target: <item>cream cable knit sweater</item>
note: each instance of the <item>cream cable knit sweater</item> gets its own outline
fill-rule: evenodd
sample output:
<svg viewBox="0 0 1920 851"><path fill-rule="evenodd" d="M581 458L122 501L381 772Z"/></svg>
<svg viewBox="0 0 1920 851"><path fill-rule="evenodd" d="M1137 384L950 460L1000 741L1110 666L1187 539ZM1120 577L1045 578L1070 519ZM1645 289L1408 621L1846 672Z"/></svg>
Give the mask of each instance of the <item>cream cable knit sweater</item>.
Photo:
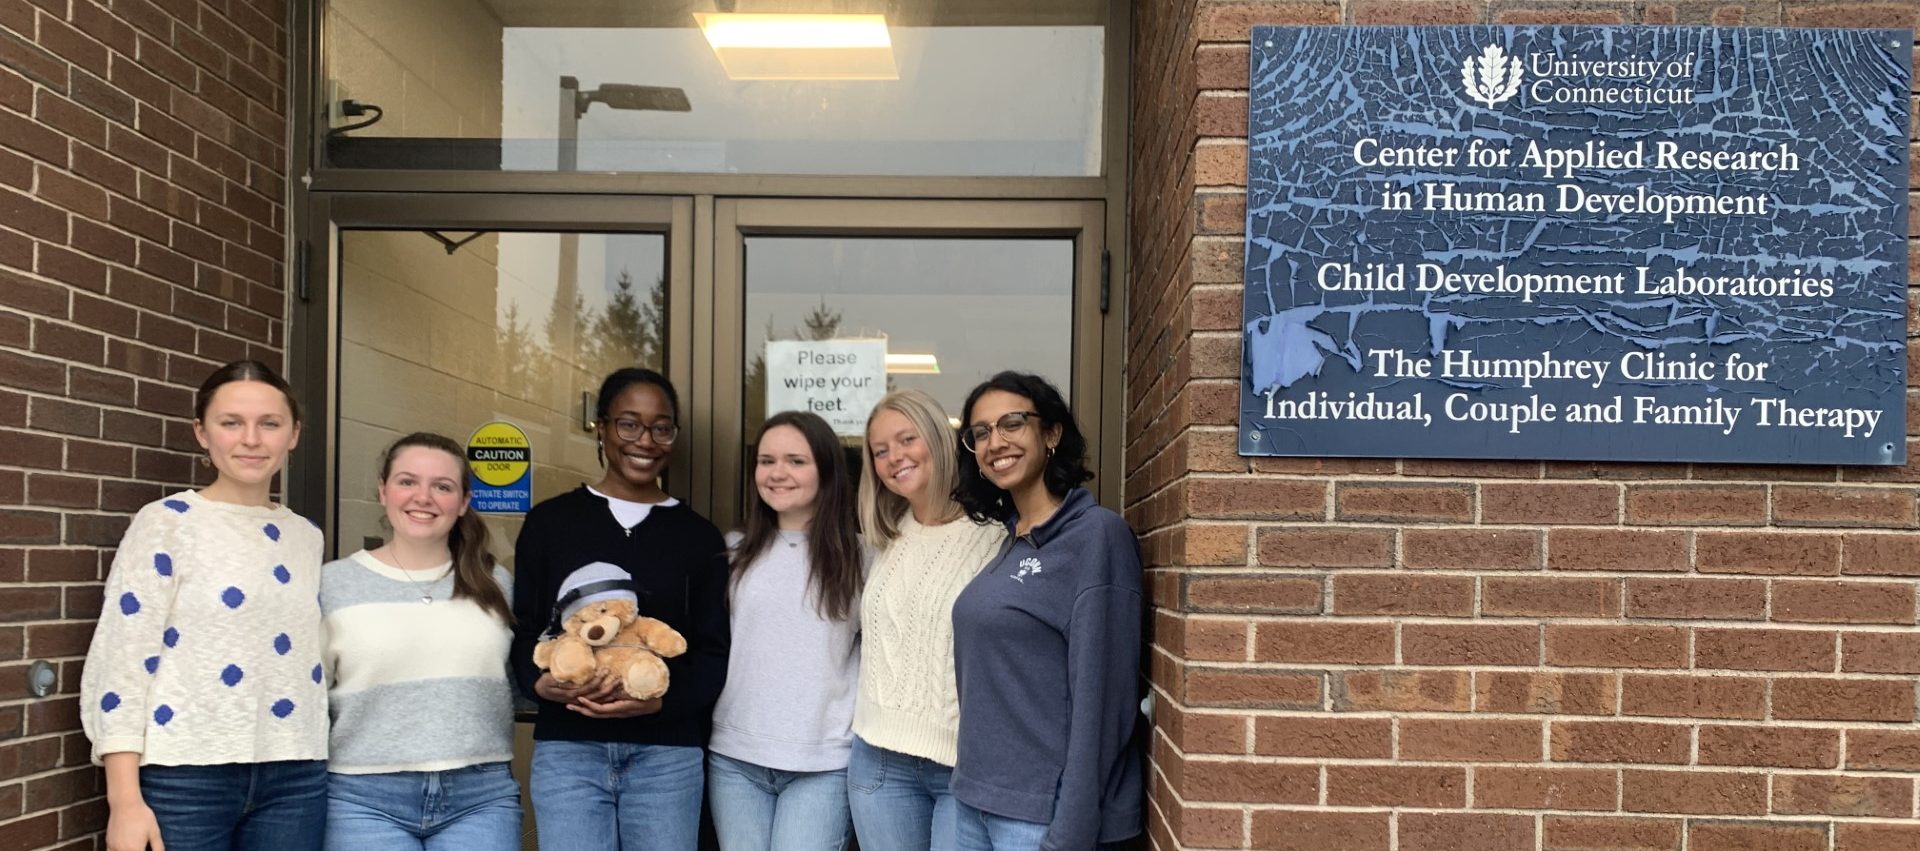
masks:
<svg viewBox="0 0 1920 851"><path fill-rule="evenodd" d="M862 651L853 731L871 745L949 765L955 763L958 722L958 703L954 670L952 606L960 591L997 553L1006 535L1003 526L976 524L964 518L934 527L921 526L909 515L901 519L899 536L875 560L862 599Z"/></svg>

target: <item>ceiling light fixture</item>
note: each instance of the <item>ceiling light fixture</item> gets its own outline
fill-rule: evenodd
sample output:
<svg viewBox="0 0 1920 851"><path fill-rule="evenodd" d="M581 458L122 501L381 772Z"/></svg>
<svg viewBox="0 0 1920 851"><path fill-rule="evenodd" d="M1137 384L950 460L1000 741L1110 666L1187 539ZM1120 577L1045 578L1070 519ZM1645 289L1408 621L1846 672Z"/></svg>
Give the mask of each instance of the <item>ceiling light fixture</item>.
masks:
<svg viewBox="0 0 1920 851"><path fill-rule="evenodd" d="M890 374L941 374L935 354L894 353L889 351L885 359L885 371Z"/></svg>
<svg viewBox="0 0 1920 851"><path fill-rule="evenodd" d="M693 15L730 79L739 80L797 79L884 80L899 79L885 15L873 14L702 13Z"/></svg>

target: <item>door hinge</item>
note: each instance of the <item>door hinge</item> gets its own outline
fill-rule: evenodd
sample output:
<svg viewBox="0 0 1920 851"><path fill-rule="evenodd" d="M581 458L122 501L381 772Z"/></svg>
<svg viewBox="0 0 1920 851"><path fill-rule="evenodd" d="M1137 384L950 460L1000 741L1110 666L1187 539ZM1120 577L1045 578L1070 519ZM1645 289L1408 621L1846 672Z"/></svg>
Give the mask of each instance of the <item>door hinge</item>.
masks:
<svg viewBox="0 0 1920 851"><path fill-rule="evenodd" d="M297 298L302 302L310 302L311 258L310 242L303 239L296 242L294 263L295 293Z"/></svg>
<svg viewBox="0 0 1920 851"><path fill-rule="evenodd" d="M1099 310L1103 315L1109 313L1111 285L1111 256L1109 251L1103 250L1100 261L1099 300Z"/></svg>

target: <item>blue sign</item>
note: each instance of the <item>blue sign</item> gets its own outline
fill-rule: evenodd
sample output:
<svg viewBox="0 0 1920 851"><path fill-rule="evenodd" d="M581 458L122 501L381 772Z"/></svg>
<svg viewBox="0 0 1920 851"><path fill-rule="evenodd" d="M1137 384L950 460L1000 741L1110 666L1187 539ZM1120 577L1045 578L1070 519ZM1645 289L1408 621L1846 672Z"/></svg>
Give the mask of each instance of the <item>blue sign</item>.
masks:
<svg viewBox="0 0 1920 851"><path fill-rule="evenodd" d="M1912 31L1483 26L1479 27L1257 27L1252 34L1240 446L1241 454L1857 464L1897 464L1904 461L1909 117Z"/></svg>
<svg viewBox="0 0 1920 851"><path fill-rule="evenodd" d="M470 478L470 505L473 510L485 513L526 513L532 505L532 452L530 440L522 429L509 422L495 421L484 424L473 433L466 447Z"/></svg>

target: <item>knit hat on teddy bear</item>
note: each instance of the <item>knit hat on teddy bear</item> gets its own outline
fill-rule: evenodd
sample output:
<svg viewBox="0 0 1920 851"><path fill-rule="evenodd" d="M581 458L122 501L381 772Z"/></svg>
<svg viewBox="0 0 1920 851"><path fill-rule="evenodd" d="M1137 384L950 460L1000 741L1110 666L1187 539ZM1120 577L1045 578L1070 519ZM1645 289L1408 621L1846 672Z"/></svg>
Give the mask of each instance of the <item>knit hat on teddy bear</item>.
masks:
<svg viewBox="0 0 1920 851"><path fill-rule="evenodd" d="M618 599L637 605L638 600L633 581L626 570L607 562L595 562L576 569L562 581L556 600L556 622L563 622L580 609L592 603Z"/></svg>

